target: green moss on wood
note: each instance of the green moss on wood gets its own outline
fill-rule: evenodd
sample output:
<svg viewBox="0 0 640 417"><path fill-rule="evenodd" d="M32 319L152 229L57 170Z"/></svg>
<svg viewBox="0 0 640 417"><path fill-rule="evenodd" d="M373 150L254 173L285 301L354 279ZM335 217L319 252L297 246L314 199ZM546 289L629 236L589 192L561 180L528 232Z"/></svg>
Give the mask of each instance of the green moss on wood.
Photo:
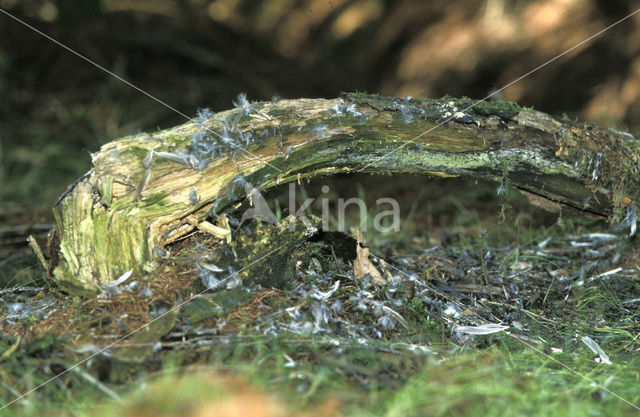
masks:
<svg viewBox="0 0 640 417"><path fill-rule="evenodd" d="M245 197L243 191L232 190L232 181L240 172L252 185L266 189L295 179L349 172L398 172L467 177L503 181L553 200L604 215L619 214L626 204L639 201L638 146L619 135L590 125L557 120L542 113L523 108L512 102L482 102L454 120L444 121L452 112L461 112L475 101L464 99L403 99L356 93L334 100L288 100L255 104L272 119L241 117L238 129L258 135L265 128L278 130L275 135L264 142L251 144L248 155L238 155L234 163L229 156L218 158L202 171L187 168L160 158L155 161L149 184L137 201L132 201L132 196L143 174L142 161L149 151L188 151L192 135L200 131L201 125L192 122L148 136L128 137L106 145L93 158L94 168L55 209L61 259L54 272L56 281L70 292L96 293L100 285L113 280L130 268L139 273L152 256L150 248L164 242L164 237L190 223L186 218L194 214L202 220L213 205L220 211ZM211 130L220 131L224 117L234 121L240 110L234 108L204 122ZM334 112L342 101L355 104L362 117ZM600 152L605 154L596 179L588 162ZM196 204L190 203L189 192L193 188L202 200ZM327 124L327 134L317 135L312 128ZM411 117L401 117L402 108Z"/></svg>
<svg viewBox="0 0 640 417"><path fill-rule="evenodd" d="M473 108L470 110L482 116L490 116L495 115L508 120L512 120L520 111L526 111L526 109L520 106L516 102L498 100L494 101L484 101L476 103L475 101L467 100L459 105L463 108L468 106L474 104Z"/></svg>

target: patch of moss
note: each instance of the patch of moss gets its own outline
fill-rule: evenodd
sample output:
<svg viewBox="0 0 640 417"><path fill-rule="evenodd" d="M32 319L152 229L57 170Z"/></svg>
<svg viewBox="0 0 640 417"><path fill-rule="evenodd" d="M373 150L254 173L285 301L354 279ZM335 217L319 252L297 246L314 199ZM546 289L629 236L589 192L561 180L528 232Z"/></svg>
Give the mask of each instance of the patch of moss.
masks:
<svg viewBox="0 0 640 417"><path fill-rule="evenodd" d="M293 277L295 269L291 255L292 251L317 232L320 220L313 216L308 217L307 225L303 219L289 216L276 225L261 221L253 220L234 237L232 243L215 252L211 259L214 264L227 267L230 272L235 271L240 279L248 284L258 283L266 287L280 288Z"/></svg>
<svg viewBox="0 0 640 417"><path fill-rule="evenodd" d="M510 120L514 118L517 114L525 109L514 102L498 100L499 101L482 101L476 104L471 110L476 113L487 117L492 115L496 115L504 119ZM472 104L474 102L469 102L467 106Z"/></svg>

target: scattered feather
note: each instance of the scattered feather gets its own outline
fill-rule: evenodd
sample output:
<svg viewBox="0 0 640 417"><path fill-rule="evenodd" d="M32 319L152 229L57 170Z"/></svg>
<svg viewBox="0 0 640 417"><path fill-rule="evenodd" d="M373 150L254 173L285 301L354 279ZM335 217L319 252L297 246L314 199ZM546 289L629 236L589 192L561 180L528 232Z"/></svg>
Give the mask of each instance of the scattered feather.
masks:
<svg viewBox="0 0 640 417"><path fill-rule="evenodd" d="M235 107L241 110L242 115L247 115L251 113L251 112L255 110L248 100L247 101L246 93L242 92L232 101L234 106Z"/></svg>
<svg viewBox="0 0 640 417"><path fill-rule="evenodd" d="M340 280L336 280L338 281L335 281L333 286L329 291L325 292L323 292L316 288L315 289L309 296L314 299L320 301L326 301L336 292L340 285Z"/></svg>
<svg viewBox="0 0 640 417"><path fill-rule="evenodd" d="M150 288L146 286L142 288L138 294L141 297L146 298L150 298L153 296L153 292L149 289Z"/></svg>
<svg viewBox="0 0 640 417"><path fill-rule="evenodd" d="M479 326L453 326L453 332L457 334L476 335L486 335L498 333L503 331L509 328L509 326L505 326L498 324L494 324L490 323L485 325Z"/></svg>
<svg viewBox="0 0 640 417"><path fill-rule="evenodd" d="M312 315L314 319L314 323L316 328L320 328L322 325L327 324L332 316L331 311L326 303L322 302L318 302L313 304L311 309Z"/></svg>
<svg viewBox="0 0 640 417"><path fill-rule="evenodd" d="M389 315L383 315L377 319L377 323L385 330L391 330L395 328L396 324L395 320Z"/></svg>
<svg viewBox="0 0 640 417"><path fill-rule="evenodd" d="M152 150L150 150L147 154L143 161L143 167L146 169L150 169L153 161L154 151Z"/></svg>
<svg viewBox="0 0 640 417"><path fill-rule="evenodd" d="M448 302L450 303L446 303L445 308L443 311L443 315L453 318L459 318L461 315L461 311L459 307L453 303Z"/></svg>
<svg viewBox="0 0 640 417"><path fill-rule="evenodd" d="M311 133L311 135L315 134L317 138L324 138L326 135L328 131L328 125L324 124L322 124L316 126L312 128Z"/></svg>
<svg viewBox="0 0 640 417"><path fill-rule="evenodd" d="M190 162L188 156L185 159L184 155L180 155L176 153L164 152L155 152L156 155L165 159L171 162L173 162L179 164L188 168L193 168L193 167Z"/></svg>
<svg viewBox="0 0 640 417"><path fill-rule="evenodd" d="M506 194L507 190L504 183L504 179L502 178L496 192L497 194L497 196L502 196Z"/></svg>
<svg viewBox="0 0 640 417"><path fill-rule="evenodd" d="M292 368L296 366L297 365L295 361L288 355L285 353L283 353L283 355L287 362L284 365L285 368Z"/></svg>
<svg viewBox="0 0 640 417"><path fill-rule="evenodd" d="M604 363L608 365L612 364L609 358L606 354L595 341L588 336L585 336L580 339L589 349L599 357L597 361Z"/></svg>
<svg viewBox="0 0 640 417"><path fill-rule="evenodd" d="M196 193L195 189L191 189L190 192L189 197L190 195L190 201L191 205L196 205L200 203L200 196Z"/></svg>
<svg viewBox="0 0 640 417"><path fill-rule="evenodd" d="M205 263L197 263L197 266L211 272L217 273L218 272L224 272L224 270L213 264Z"/></svg>
<svg viewBox="0 0 640 417"><path fill-rule="evenodd" d="M625 219L622 222L630 228L629 237L633 237L636 233L637 227L637 209L635 205L631 204L626 207L626 211L627 210Z"/></svg>
<svg viewBox="0 0 640 417"><path fill-rule="evenodd" d="M95 355L97 354L107 358L110 358L112 355L111 350L99 347L93 344L85 344L74 350L74 352L79 354L83 354L87 353L91 355Z"/></svg>

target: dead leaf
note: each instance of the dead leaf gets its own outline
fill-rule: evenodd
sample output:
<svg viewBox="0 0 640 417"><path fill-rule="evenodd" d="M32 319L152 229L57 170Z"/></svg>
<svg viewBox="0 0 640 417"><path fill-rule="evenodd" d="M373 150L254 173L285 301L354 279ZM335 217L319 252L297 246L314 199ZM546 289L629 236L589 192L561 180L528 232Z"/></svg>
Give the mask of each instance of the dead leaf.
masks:
<svg viewBox="0 0 640 417"><path fill-rule="evenodd" d="M367 273L370 275L374 284L384 285L388 282L383 277L376 267L372 264L369 258L369 249L363 246L364 243L361 232L357 231L355 236L358 243L356 246L357 255L354 261L354 274L357 279L363 279Z"/></svg>

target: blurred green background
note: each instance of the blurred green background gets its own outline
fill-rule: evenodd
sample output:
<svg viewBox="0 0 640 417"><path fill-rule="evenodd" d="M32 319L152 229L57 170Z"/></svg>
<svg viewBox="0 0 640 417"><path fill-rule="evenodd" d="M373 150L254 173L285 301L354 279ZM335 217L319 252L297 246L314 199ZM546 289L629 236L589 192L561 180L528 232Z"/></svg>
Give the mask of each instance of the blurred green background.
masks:
<svg viewBox="0 0 640 417"><path fill-rule="evenodd" d="M497 0L422 1L394 0L100 0L0 0L0 7L184 113L194 116L198 108L208 107L215 111L230 108L232 98L244 90L252 100L305 97L334 97L342 91L360 90L388 95L438 97L446 95L482 98L633 11L634 1L555 0L537 1ZM51 223L50 207L71 182L90 169L90 154L112 139L142 131L152 131L184 122L184 118L5 15L0 13L0 228L0 263L16 250L24 251L24 233ZM501 92L501 97L551 113L586 119L638 133L640 129L640 13Z"/></svg>

